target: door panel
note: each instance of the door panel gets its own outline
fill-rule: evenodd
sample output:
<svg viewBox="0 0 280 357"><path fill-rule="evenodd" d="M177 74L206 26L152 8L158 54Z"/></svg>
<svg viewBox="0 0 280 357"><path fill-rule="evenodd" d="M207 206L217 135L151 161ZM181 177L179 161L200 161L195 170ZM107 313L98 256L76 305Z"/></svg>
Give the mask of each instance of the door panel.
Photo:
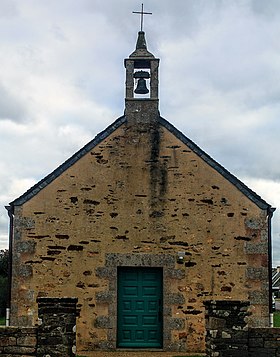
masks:
<svg viewBox="0 0 280 357"><path fill-rule="evenodd" d="M156 348L162 347L162 269L158 268L119 268L118 273L118 330L117 334L118 342L118 347L143 348L147 347Z"/></svg>

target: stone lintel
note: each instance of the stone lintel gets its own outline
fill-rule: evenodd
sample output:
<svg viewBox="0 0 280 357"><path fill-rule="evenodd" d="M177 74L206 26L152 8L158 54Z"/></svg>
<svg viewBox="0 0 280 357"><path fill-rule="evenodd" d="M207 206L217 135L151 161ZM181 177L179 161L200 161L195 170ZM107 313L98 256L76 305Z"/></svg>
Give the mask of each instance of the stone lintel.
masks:
<svg viewBox="0 0 280 357"><path fill-rule="evenodd" d="M128 266L135 267L165 267L174 268L175 264L175 259L173 255L165 254L127 254L111 253L106 254L106 259L105 266L108 267Z"/></svg>

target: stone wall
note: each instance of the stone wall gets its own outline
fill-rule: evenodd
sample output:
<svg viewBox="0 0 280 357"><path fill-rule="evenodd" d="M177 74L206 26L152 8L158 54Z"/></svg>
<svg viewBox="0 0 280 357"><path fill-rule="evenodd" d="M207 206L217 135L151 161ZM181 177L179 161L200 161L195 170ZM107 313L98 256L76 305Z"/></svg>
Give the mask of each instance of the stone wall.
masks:
<svg viewBox="0 0 280 357"><path fill-rule="evenodd" d="M37 341L37 327L29 328L12 327L8 327L0 326L0 355L3 357L22 356L27 357L32 356L36 357Z"/></svg>
<svg viewBox="0 0 280 357"><path fill-rule="evenodd" d="M208 357L280 357L280 328L250 328L247 323L250 312L249 302L245 301L208 301L204 303L206 308L206 352Z"/></svg>
<svg viewBox="0 0 280 357"><path fill-rule="evenodd" d="M75 356L75 352L76 338L75 334L76 316L76 307L77 299L73 298L38 298L39 316L40 325L35 327L0 327L0 355L4 357L43 357L48 356L71 357Z"/></svg>
<svg viewBox="0 0 280 357"><path fill-rule="evenodd" d="M249 339L248 343L249 349L249 357L253 356L264 357L276 357L280 356L280 328L249 328Z"/></svg>

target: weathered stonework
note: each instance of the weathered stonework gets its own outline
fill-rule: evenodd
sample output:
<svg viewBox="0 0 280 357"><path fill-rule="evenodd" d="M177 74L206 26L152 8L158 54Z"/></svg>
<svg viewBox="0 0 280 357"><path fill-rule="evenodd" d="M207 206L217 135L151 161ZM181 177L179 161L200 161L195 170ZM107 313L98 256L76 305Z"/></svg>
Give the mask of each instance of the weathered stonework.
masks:
<svg viewBox="0 0 280 357"><path fill-rule="evenodd" d="M37 328L33 328L31 327L27 328L13 327L8 327L0 326L0 355L3 357L23 356L30 357L36 357L37 345Z"/></svg>
<svg viewBox="0 0 280 357"><path fill-rule="evenodd" d="M224 357L228 356L233 357L248 357L248 316L249 314L248 310L249 302L239 301L205 301L206 313L206 352L208 357Z"/></svg>
<svg viewBox="0 0 280 357"><path fill-rule="evenodd" d="M39 320L40 324L38 328L37 357L55 356L60 357L74 357L76 354L76 318L77 312L76 308L77 302L77 298L38 298Z"/></svg>
<svg viewBox="0 0 280 357"><path fill-rule="evenodd" d="M145 120L136 117L131 121L121 118L89 148L84 148L65 169L58 168L59 175L53 180L54 173L40 184L36 194L27 192L28 201L15 203L12 303L12 323L30 326L38 322L36 302L37 297L57 296L74 296L78 298L77 346L79 352L87 350L116 348L116 332L117 268L122 266L141 267L158 267L163 269L164 311L164 350L173 350L203 351L205 346L204 310L203 301L209 299L252 299L252 315L248 322L253 326L268 326L268 261L267 210L261 208L218 171L213 163L169 124L159 116L153 107L152 114L146 113ZM179 251L184 253L182 262L177 260ZM149 122L150 114L154 119Z"/></svg>
<svg viewBox="0 0 280 357"><path fill-rule="evenodd" d="M8 327L0 326L0 355L4 357L45 357L49 356L68 357L74 357L76 349L76 335L75 331L76 323L76 317L77 313L76 308L77 299L65 298L38 298L39 322L39 326L31 327Z"/></svg>
<svg viewBox="0 0 280 357"><path fill-rule="evenodd" d="M249 317L252 313L250 305L248 301L209 301L205 302L206 313L206 352L208 357L278 357L280 354L280 328L254 328L248 326Z"/></svg>

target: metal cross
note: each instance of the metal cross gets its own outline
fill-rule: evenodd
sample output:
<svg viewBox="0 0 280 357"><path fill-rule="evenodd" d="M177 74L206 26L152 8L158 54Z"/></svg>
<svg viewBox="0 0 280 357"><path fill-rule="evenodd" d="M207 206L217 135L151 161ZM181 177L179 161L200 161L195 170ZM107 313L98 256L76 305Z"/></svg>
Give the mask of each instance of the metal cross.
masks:
<svg viewBox="0 0 280 357"><path fill-rule="evenodd" d="M151 15L153 14L149 12L144 12L144 6L142 2L142 7L141 12L137 11L133 11L134 14L141 14L141 33L143 30L143 17L145 16L142 16L148 14Z"/></svg>

